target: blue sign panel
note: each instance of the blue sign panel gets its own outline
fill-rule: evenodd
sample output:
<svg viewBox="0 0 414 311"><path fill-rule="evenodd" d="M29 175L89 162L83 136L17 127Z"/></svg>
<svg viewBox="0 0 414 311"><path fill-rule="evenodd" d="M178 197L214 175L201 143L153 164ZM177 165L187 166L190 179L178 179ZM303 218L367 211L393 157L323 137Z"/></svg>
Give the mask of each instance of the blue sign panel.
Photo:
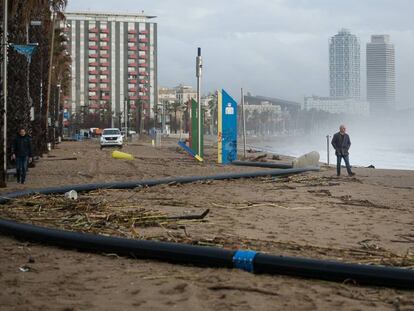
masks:
<svg viewBox="0 0 414 311"><path fill-rule="evenodd" d="M221 145L222 149L222 163L225 164L231 163L232 161L237 160L237 103L226 91L222 90L221 102L221 111L222 123L221 121L222 143Z"/></svg>

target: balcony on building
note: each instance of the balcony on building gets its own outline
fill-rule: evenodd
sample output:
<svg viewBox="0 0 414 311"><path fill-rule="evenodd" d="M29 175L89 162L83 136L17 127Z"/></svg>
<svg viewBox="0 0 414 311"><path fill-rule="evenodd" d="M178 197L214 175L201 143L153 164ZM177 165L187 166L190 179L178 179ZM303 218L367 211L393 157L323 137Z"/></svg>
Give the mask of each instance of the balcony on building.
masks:
<svg viewBox="0 0 414 311"><path fill-rule="evenodd" d="M89 91L92 92L96 92L98 89L96 86L94 87L89 87Z"/></svg>
<svg viewBox="0 0 414 311"><path fill-rule="evenodd" d="M110 88L108 87L100 87L100 90L104 92L109 92L110 90Z"/></svg>
<svg viewBox="0 0 414 311"><path fill-rule="evenodd" d="M109 73L109 70L105 69L106 70L101 70L100 73L106 75L110 74Z"/></svg>
<svg viewBox="0 0 414 311"><path fill-rule="evenodd" d="M140 54L139 59L146 59L144 60L148 59L148 56L146 55L141 55Z"/></svg>
<svg viewBox="0 0 414 311"><path fill-rule="evenodd" d="M133 63L128 63L128 67L136 67L137 65L137 63L135 62Z"/></svg>
<svg viewBox="0 0 414 311"><path fill-rule="evenodd" d="M104 100L110 100L110 96L108 95L104 95L106 96L102 96L101 99Z"/></svg>
<svg viewBox="0 0 414 311"><path fill-rule="evenodd" d="M91 95L93 96L89 96L89 100L97 100L100 98L96 95Z"/></svg>
<svg viewBox="0 0 414 311"><path fill-rule="evenodd" d="M89 54L89 58L97 58L98 56L98 54L96 53L94 54Z"/></svg>
<svg viewBox="0 0 414 311"><path fill-rule="evenodd" d="M132 75L136 76L137 75L137 71L128 71L129 76L130 75Z"/></svg>
<svg viewBox="0 0 414 311"><path fill-rule="evenodd" d="M92 50L98 50L98 46L94 45L96 46L89 46L89 49Z"/></svg>
<svg viewBox="0 0 414 311"><path fill-rule="evenodd" d="M100 31L101 33L105 33L108 34L109 32L109 28L101 28Z"/></svg>
<svg viewBox="0 0 414 311"><path fill-rule="evenodd" d="M137 54L132 54L127 56L129 57L127 58L132 59L138 59L138 58Z"/></svg>
<svg viewBox="0 0 414 311"><path fill-rule="evenodd" d="M134 29L130 29L129 31L128 29L128 34L137 34L137 31Z"/></svg>
<svg viewBox="0 0 414 311"><path fill-rule="evenodd" d="M128 42L135 42L136 43L137 42L137 38L130 38L129 37Z"/></svg>
<svg viewBox="0 0 414 311"><path fill-rule="evenodd" d="M98 66L98 62L94 61L96 62L89 62L89 66Z"/></svg>
<svg viewBox="0 0 414 311"><path fill-rule="evenodd" d="M89 105L89 109L99 109L99 104L97 103L90 103ZM99 96L95 96L97 97ZM99 98L95 98L97 99Z"/></svg>
<svg viewBox="0 0 414 311"><path fill-rule="evenodd" d="M136 105L134 104L130 104L130 109L136 110L134 109L136 109Z"/></svg>
<svg viewBox="0 0 414 311"><path fill-rule="evenodd" d="M98 79L94 78L89 78L89 83L97 83L98 81Z"/></svg>
<svg viewBox="0 0 414 311"><path fill-rule="evenodd" d="M98 70L90 70L87 72L91 75L95 75L98 74Z"/></svg>
<svg viewBox="0 0 414 311"><path fill-rule="evenodd" d="M148 63L141 63L137 66L142 67L148 67Z"/></svg>
<svg viewBox="0 0 414 311"><path fill-rule="evenodd" d="M136 84L137 83L137 79L128 79L128 83L131 84Z"/></svg>
<svg viewBox="0 0 414 311"><path fill-rule="evenodd" d="M130 96L129 99L132 100L137 100L138 98L138 96L136 95L132 95L134 96Z"/></svg>
<svg viewBox="0 0 414 311"><path fill-rule="evenodd" d="M149 99L149 96L145 95L144 95L137 96L140 98L138 99L147 100Z"/></svg>
<svg viewBox="0 0 414 311"><path fill-rule="evenodd" d="M94 41L95 42L99 41L99 38L97 37L89 37L89 41Z"/></svg>
<svg viewBox="0 0 414 311"><path fill-rule="evenodd" d="M148 80L140 80L138 81L142 84L148 84Z"/></svg>
<svg viewBox="0 0 414 311"><path fill-rule="evenodd" d="M136 92L137 91L137 87L131 87L133 88L128 88L128 92Z"/></svg>
<svg viewBox="0 0 414 311"><path fill-rule="evenodd" d="M88 30L90 31L88 32L93 33L98 33L98 28L95 27Z"/></svg>
<svg viewBox="0 0 414 311"><path fill-rule="evenodd" d="M132 51L136 51L139 49L135 46L128 46L128 50Z"/></svg>
<svg viewBox="0 0 414 311"><path fill-rule="evenodd" d="M101 61L100 66L105 67L109 67L109 62L102 62Z"/></svg>
<svg viewBox="0 0 414 311"><path fill-rule="evenodd" d="M100 55L101 58L109 58L109 53L105 54Z"/></svg>
<svg viewBox="0 0 414 311"><path fill-rule="evenodd" d="M103 38L99 39L104 42L109 42L110 40L110 38L108 37Z"/></svg>
<svg viewBox="0 0 414 311"><path fill-rule="evenodd" d="M139 51L147 51L150 49L146 46L140 46L139 49Z"/></svg>
<svg viewBox="0 0 414 311"><path fill-rule="evenodd" d="M139 39L139 42L142 43L148 43L149 41L149 39L147 38L143 38Z"/></svg>
<svg viewBox="0 0 414 311"><path fill-rule="evenodd" d="M143 30L138 33L144 35L150 34L149 33L149 31L147 30Z"/></svg>
<svg viewBox="0 0 414 311"><path fill-rule="evenodd" d="M100 82L103 83L109 83L109 79L107 78L103 78L105 79L100 79Z"/></svg>
<svg viewBox="0 0 414 311"><path fill-rule="evenodd" d="M101 46L101 50L109 50L110 48L108 45L106 46Z"/></svg>

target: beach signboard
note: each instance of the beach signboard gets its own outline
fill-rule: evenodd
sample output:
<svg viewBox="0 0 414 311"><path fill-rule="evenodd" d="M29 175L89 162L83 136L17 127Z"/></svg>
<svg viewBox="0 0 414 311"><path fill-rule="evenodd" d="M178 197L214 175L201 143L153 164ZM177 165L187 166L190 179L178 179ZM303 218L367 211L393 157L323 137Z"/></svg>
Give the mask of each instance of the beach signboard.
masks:
<svg viewBox="0 0 414 311"><path fill-rule="evenodd" d="M224 89L218 92L218 159L218 163L223 164L228 164L237 159L237 103Z"/></svg>

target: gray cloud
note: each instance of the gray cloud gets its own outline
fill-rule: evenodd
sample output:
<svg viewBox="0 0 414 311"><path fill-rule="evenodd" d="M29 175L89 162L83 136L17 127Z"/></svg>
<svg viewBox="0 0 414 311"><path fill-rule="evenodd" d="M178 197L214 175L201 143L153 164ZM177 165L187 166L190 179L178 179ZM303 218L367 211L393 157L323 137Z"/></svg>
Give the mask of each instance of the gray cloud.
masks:
<svg viewBox="0 0 414 311"><path fill-rule="evenodd" d="M131 1L91 0L87 1L69 0L68 11L82 10L126 12L142 12L157 16L159 35L159 85L172 86L181 82L186 84L195 85L195 56L197 47L202 46L205 66L203 90L208 91L223 87L238 97L240 86L254 93L301 101L304 95L328 95L328 39L344 26L361 38L362 64L361 73L362 89L365 90L365 45L371 34L389 33L396 48L396 61L398 102L401 107L414 107L410 93L414 79L414 33L411 14L414 8L414 3L410 0L351 0L347 1L333 0L256 0L202 1L184 0L156 0Z"/></svg>

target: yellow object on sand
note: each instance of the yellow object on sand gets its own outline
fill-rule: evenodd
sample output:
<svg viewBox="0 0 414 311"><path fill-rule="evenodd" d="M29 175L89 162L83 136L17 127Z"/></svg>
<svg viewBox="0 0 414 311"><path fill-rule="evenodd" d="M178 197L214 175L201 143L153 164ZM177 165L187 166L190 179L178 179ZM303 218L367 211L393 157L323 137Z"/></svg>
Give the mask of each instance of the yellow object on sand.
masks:
<svg viewBox="0 0 414 311"><path fill-rule="evenodd" d="M116 159L134 160L134 156L130 154L118 151L113 151L112 153L112 157Z"/></svg>

